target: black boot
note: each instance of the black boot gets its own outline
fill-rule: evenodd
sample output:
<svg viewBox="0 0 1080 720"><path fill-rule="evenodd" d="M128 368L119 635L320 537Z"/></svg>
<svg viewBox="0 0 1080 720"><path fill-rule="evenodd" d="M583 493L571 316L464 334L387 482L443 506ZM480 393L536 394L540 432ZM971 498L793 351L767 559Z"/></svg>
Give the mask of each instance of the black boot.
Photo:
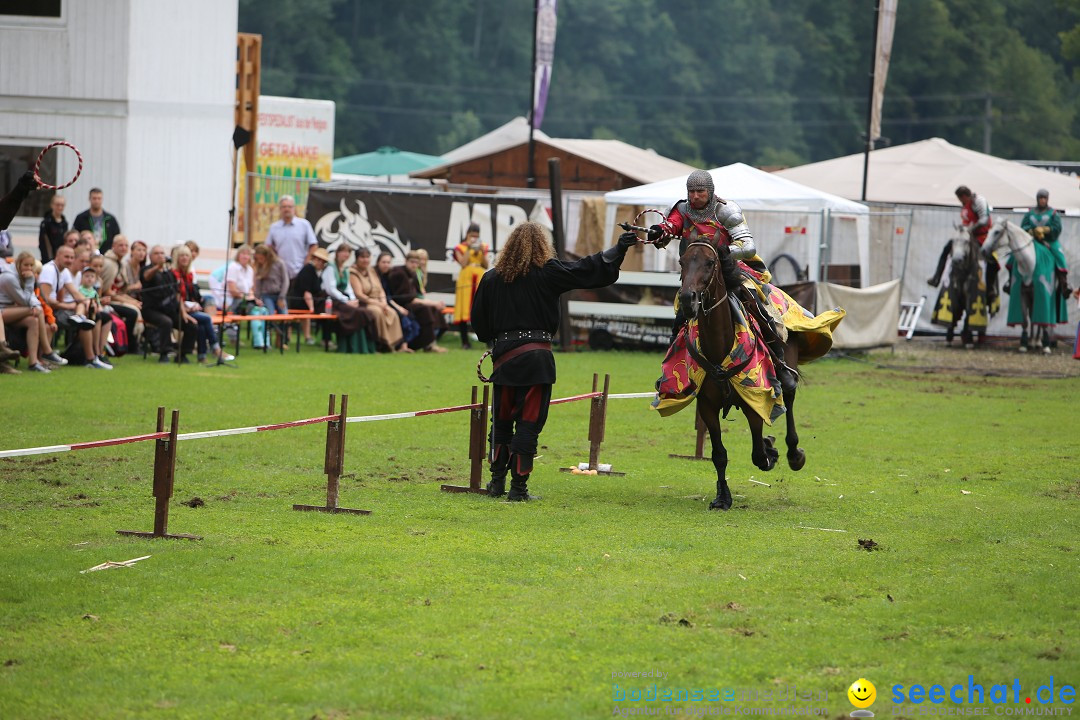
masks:
<svg viewBox="0 0 1080 720"><path fill-rule="evenodd" d="M781 387L782 393L787 395L796 391L798 383L797 373L787 366L782 360L778 360L774 364L776 375Z"/></svg>
<svg viewBox="0 0 1080 720"><path fill-rule="evenodd" d="M939 259L935 272L931 278L927 281L930 286L935 287L939 285L948 259L952 249L952 241L948 241L945 245Z"/></svg>
<svg viewBox="0 0 1080 720"><path fill-rule="evenodd" d="M505 486L506 477L509 467L510 458L509 447L505 445L496 445L491 448L490 464L491 480L486 486L489 496L494 497L501 497L506 493Z"/></svg>
<svg viewBox="0 0 1080 720"><path fill-rule="evenodd" d="M540 496L533 496L528 493L527 482L530 475L520 475L512 471L511 474L511 487L506 501L515 502L520 502L540 499Z"/></svg>
<svg viewBox="0 0 1080 720"><path fill-rule="evenodd" d="M467 322L460 322L458 324L461 340L461 345L462 349L471 349L471 341L469 335Z"/></svg>

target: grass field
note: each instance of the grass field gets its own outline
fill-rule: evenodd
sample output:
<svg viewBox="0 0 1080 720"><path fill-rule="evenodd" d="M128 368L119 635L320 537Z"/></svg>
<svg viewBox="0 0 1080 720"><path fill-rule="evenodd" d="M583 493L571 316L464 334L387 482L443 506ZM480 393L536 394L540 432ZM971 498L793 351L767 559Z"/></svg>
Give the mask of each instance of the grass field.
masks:
<svg viewBox="0 0 1080 720"><path fill-rule="evenodd" d="M661 420L640 400L612 401L602 457L627 477L582 477L556 472L587 457L587 403L553 407L530 488L544 499L524 505L438 492L439 482L467 480L465 413L349 426L341 504L375 511L367 517L292 512L291 504L324 502L323 426L180 443L170 531L203 535L201 542L139 540L117 536L115 529L152 529L151 443L0 461L0 718L586 718L645 708L703 713L723 707L785 707L778 694L794 686L834 719L852 711L845 689L861 676L877 684L876 713L892 715L891 686L1020 683L1028 696L1053 676L1057 689L1080 682L1079 557L1080 455L1075 414L1080 381L917 374L828 358L808 367L796 411L809 461L803 471L760 472L750 463L748 434L741 418L726 424L735 507L725 514L706 510L716 480L710 464L666 458L694 448L691 413ZM405 357L328 355L305 350L299 357L242 353L239 369L177 368L123 357L111 373L74 369L2 379L0 449L94 440L151 431L157 405L180 409L181 432L263 424L325 414L328 393L349 393L351 416L467 403L478 353ZM613 393L648 391L659 370L655 354L581 353L559 357L558 397L588 391L593 372L611 372ZM744 703L615 702L616 693L653 684L675 688L735 688ZM79 574L93 565L150 554L134 567ZM660 678L615 677L642 670L664 673ZM196 496L206 504L194 509L178 503ZM922 706L907 705L898 714L912 718Z"/></svg>

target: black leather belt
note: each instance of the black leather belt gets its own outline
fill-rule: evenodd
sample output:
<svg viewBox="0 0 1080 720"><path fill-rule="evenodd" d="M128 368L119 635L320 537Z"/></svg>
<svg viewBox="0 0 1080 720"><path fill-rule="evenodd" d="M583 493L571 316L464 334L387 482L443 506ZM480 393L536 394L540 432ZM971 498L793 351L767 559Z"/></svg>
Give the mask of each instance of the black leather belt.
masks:
<svg viewBox="0 0 1080 720"><path fill-rule="evenodd" d="M496 342L504 342L522 340L532 340L542 342L550 342L552 339L552 334L546 331L538 330L523 330L519 331L512 331L499 333L496 338Z"/></svg>

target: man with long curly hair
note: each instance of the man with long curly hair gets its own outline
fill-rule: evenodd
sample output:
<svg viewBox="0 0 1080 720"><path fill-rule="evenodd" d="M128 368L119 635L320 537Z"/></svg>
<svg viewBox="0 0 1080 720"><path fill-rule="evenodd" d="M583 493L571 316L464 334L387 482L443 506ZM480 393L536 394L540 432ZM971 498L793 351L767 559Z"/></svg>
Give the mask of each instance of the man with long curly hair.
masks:
<svg viewBox="0 0 1080 720"><path fill-rule="evenodd" d="M479 340L494 343L492 380L494 387L490 455L491 481L487 486L490 495L497 497L504 495L506 474L512 475L508 501L531 500L527 487L540 434L546 421L556 370L550 342L559 324L559 296L568 290L606 287L617 281L621 264L628 248L638 243L634 233L622 234L616 246L571 263L557 260L544 228L537 223L527 222L516 226L501 251L494 268L485 274L478 285L472 308L473 328Z"/></svg>

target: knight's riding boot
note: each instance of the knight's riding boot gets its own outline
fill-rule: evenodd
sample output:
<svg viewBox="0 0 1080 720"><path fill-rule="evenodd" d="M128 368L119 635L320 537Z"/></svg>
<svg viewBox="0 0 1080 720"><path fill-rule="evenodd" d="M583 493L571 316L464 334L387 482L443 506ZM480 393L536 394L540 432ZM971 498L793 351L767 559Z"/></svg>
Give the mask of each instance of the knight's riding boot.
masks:
<svg viewBox="0 0 1080 720"><path fill-rule="evenodd" d="M510 469L511 477L511 485L507 500L512 502L516 502L540 499L539 496L529 495L527 485L532 468L532 456L527 457L516 453L511 455Z"/></svg>
<svg viewBox="0 0 1080 720"><path fill-rule="evenodd" d="M951 253L952 245L952 241L948 241L945 245L939 259L934 275L928 280L928 284L936 288L940 283L945 267L947 261Z"/></svg>
<svg viewBox="0 0 1080 720"><path fill-rule="evenodd" d="M681 307L676 312L676 313L670 340L669 347L674 344L680 331L686 323L687 319Z"/></svg>
<svg viewBox="0 0 1080 720"><path fill-rule="evenodd" d="M777 379L781 385L781 389L784 394L788 394L797 391L798 379L797 374L785 363L785 347L778 339L767 344L770 352L773 356L773 361Z"/></svg>
<svg viewBox="0 0 1080 720"><path fill-rule="evenodd" d="M998 275L1000 266L995 257L991 256L986 260L986 274L985 283L987 290L987 302L989 306L998 295Z"/></svg>
<svg viewBox="0 0 1080 720"><path fill-rule="evenodd" d="M492 446L490 454L490 462L491 480L486 487L489 495L493 497L500 497L505 494L505 482L507 473L509 469L511 456L507 445L501 444Z"/></svg>
<svg viewBox="0 0 1080 720"><path fill-rule="evenodd" d="M740 288L743 292L744 306L751 312L758 323L762 335L761 339L765 344L772 358L776 376L784 394L796 391L798 381L797 374L786 365L785 358L786 350L784 341L780 337L773 325L774 321L768 313L759 303L757 297L753 296L746 288Z"/></svg>

